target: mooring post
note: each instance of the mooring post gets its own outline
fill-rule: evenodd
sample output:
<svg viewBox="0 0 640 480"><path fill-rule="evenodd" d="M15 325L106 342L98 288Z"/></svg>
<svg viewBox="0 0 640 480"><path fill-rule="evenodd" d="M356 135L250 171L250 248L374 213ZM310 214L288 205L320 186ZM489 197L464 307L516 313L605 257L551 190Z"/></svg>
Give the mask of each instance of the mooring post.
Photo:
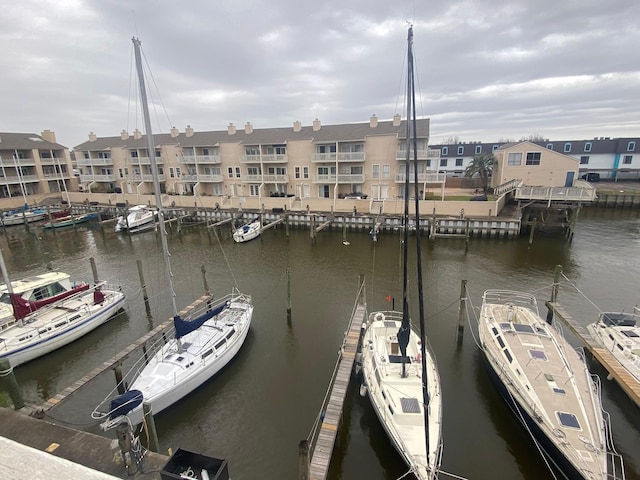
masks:
<svg viewBox="0 0 640 480"><path fill-rule="evenodd" d="M343 238L343 242L346 242L347 230L346 218L343 215L342 220L342 228Z"/></svg>
<svg viewBox="0 0 640 480"><path fill-rule="evenodd" d="M470 229L470 219L468 218L466 219L465 232L465 253L468 252L469 245Z"/></svg>
<svg viewBox="0 0 640 480"><path fill-rule="evenodd" d="M287 269L287 320L288 324L290 324L292 319L291 308L291 273L290 269Z"/></svg>
<svg viewBox="0 0 640 480"><path fill-rule="evenodd" d="M557 299L560 278L562 273L562 265L556 265L554 272L554 282L552 286L552 290L551 295L550 302L554 303ZM553 318L553 309L549 308L547 315L546 320L548 324L552 324Z"/></svg>
<svg viewBox="0 0 640 480"><path fill-rule="evenodd" d="M305 439L299 442L299 480L309 480L310 476L309 468L310 464L309 453L309 441Z"/></svg>
<svg viewBox="0 0 640 480"><path fill-rule="evenodd" d="M460 299L459 309L458 324L458 340L459 344L462 341L463 337L466 309L467 293L466 289L467 279L461 280Z"/></svg>
<svg viewBox="0 0 640 480"><path fill-rule="evenodd" d="M149 442L148 449L154 452L159 452L159 442L151 405L147 402L143 402L144 424L147 429Z"/></svg>
<svg viewBox="0 0 640 480"><path fill-rule="evenodd" d="M365 274L359 274L359 287L358 304L361 305L365 305L366 303L365 279Z"/></svg>
<svg viewBox="0 0 640 480"><path fill-rule="evenodd" d="M207 281L206 274L206 269L204 265L205 264L201 265L201 270L204 288L205 293L206 295L210 295L210 289Z"/></svg>
<svg viewBox="0 0 640 480"><path fill-rule="evenodd" d="M531 224L530 229L529 242L528 244L530 248L532 246L533 240L535 228L536 228L537 218L534 217Z"/></svg>
<svg viewBox="0 0 640 480"><path fill-rule="evenodd" d="M8 358L2 358L0 361L0 378L5 389L9 394L14 405L14 409L17 410L21 409L25 404L19 389L12 366Z"/></svg>
<svg viewBox="0 0 640 480"><path fill-rule="evenodd" d="M289 214L285 214L285 229L286 237L288 240L290 236L289 229Z"/></svg>
<svg viewBox="0 0 640 480"><path fill-rule="evenodd" d="M117 390L120 395L124 394L126 390L126 386L123 381L123 378L121 365L118 365L114 367L114 371L116 382L116 384Z"/></svg>
<svg viewBox="0 0 640 480"><path fill-rule="evenodd" d="M94 283L98 283L99 280L98 275L97 269L94 256L90 258L90 262L93 278Z"/></svg>
<svg viewBox="0 0 640 480"><path fill-rule="evenodd" d="M140 283L143 295L143 298L147 315L150 316L151 314L148 295L147 293L145 281L142 266L141 260L136 260L137 266Z"/></svg>

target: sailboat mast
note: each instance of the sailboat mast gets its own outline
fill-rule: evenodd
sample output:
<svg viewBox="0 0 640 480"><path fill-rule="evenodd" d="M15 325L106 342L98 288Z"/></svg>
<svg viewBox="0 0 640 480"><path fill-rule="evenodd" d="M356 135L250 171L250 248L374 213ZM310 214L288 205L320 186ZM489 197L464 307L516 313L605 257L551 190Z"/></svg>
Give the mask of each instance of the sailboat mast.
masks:
<svg viewBox="0 0 640 480"><path fill-rule="evenodd" d="M425 425L425 440L427 459L427 466L429 463L428 459L429 453L429 409L428 380L426 358L426 339L423 288L421 243L420 216L419 208L418 171L417 128L415 97L414 65L413 52L413 34L412 27L410 27L408 41L409 45L408 49L409 81L410 100L412 113L411 117L408 117L407 122L411 121L412 127L412 140L413 154L414 176L415 218L416 229L417 273L419 316L421 347L422 385L424 419Z"/></svg>
<svg viewBox="0 0 640 480"><path fill-rule="evenodd" d="M143 111L148 148L148 152L153 180L156 205L158 212L158 220L164 258L164 262L166 270L174 316L178 315L176 300L176 295L173 283L173 275L171 269L164 219L164 212L162 206L159 178L155 154L155 146L152 131L147 99L143 70L141 56L141 41L134 36L132 40L134 48L141 100Z"/></svg>

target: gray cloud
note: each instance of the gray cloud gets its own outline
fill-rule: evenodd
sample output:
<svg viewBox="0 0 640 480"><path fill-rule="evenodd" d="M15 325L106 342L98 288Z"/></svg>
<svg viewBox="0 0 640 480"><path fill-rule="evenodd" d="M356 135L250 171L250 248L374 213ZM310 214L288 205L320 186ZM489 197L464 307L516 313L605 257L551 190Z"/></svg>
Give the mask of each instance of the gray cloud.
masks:
<svg viewBox="0 0 640 480"><path fill-rule="evenodd" d="M153 76L149 86L155 106L153 130L168 132L172 125L182 130L189 124L197 130L224 130L230 121L240 126L250 120L256 128L290 126L296 119L308 125L317 117L325 124L367 121L372 113L385 120L404 110L403 99L407 20L413 21L421 115L430 117L433 143L455 136L463 140L492 141L538 134L554 139L575 139L599 136L639 136L640 78L636 51L640 41L636 0L593 1L493 0L420 2L369 0L329 0L314 4L292 0L227 2L196 0L185 2L153 1L25 0L4 5L0 26L3 72L0 81L3 111L0 130L22 132L56 131L59 142L71 147L84 141L90 130L101 136L116 136L123 129L142 128L133 80L131 36L139 36Z"/></svg>

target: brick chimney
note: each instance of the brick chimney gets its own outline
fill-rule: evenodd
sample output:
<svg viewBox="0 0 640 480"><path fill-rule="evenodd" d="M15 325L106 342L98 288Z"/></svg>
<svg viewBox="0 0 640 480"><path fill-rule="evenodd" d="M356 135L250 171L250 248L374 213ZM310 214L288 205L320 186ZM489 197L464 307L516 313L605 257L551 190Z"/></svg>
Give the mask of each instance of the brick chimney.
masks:
<svg viewBox="0 0 640 480"><path fill-rule="evenodd" d="M89 142L95 142L97 139L97 137L94 132L89 132L88 139L89 137Z"/></svg>
<svg viewBox="0 0 640 480"><path fill-rule="evenodd" d="M122 130L121 133L121 139L123 140L127 140L129 138L129 134L126 130Z"/></svg>
<svg viewBox="0 0 640 480"><path fill-rule="evenodd" d="M247 134L251 134L253 131L253 127L251 123L252 122L247 122L245 126L245 133Z"/></svg>
<svg viewBox="0 0 640 480"><path fill-rule="evenodd" d="M312 126L313 131L319 131L321 127L321 123L319 119L316 118L313 122L313 128Z"/></svg>
<svg viewBox="0 0 640 480"><path fill-rule="evenodd" d="M189 125L188 124L185 130L185 133L186 137L191 137L194 135L194 131L192 127Z"/></svg>
<svg viewBox="0 0 640 480"><path fill-rule="evenodd" d="M41 132L41 137L45 139L47 141L51 143L57 143L55 133L47 129Z"/></svg>
<svg viewBox="0 0 640 480"><path fill-rule="evenodd" d="M370 119L370 128L376 128L378 125L378 119L376 115L374 114L373 114Z"/></svg>
<svg viewBox="0 0 640 480"><path fill-rule="evenodd" d="M178 137L179 135L179 131L176 127L172 127L171 130L171 137L174 138Z"/></svg>
<svg viewBox="0 0 640 480"><path fill-rule="evenodd" d="M236 132L236 128L233 123L229 123L228 128L228 135L234 135Z"/></svg>
<svg viewBox="0 0 640 480"><path fill-rule="evenodd" d="M142 138L142 134L140 130L139 129L135 129L133 135L134 139L138 139Z"/></svg>
<svg viewBox="0 0 640 480"><path fill-rule="evenodd" d="M393 117L393 126L398 127L396 126L400 126L401 122L401 118L400 114L395 114Z"/></svg>
<svg viewBox="0 0 640 480"><path fill-rule="evenodd" d="M299 121L295 121L293 125L293 131L296 132L300 132L302 128L301 122Z"/></svg>

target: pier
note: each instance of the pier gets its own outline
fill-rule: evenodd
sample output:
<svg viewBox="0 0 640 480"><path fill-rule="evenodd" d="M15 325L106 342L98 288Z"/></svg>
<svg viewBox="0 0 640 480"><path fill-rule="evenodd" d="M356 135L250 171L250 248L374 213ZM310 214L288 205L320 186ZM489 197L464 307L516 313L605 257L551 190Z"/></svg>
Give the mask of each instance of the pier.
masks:
<svg viewBox="0 0 640 480"><path fill-rule="evenodd" d="M589 351L593 356L607 371L609 375L607 379L614 379L621 388L636 405L640 407L640 385L626 370L609 351L599 345L584 326L580 325L558 302L546 302L546 306L562 321L569 327L573 334L584 343Z"/></svg>

